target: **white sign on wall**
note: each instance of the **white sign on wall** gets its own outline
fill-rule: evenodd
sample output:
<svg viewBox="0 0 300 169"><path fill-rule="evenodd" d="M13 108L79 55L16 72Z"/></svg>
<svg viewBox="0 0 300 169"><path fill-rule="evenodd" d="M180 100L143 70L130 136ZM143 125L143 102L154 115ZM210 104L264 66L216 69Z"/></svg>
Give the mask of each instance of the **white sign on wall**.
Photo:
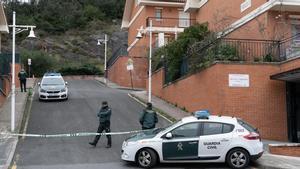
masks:
<svg viewBox="0 0 300 169"><path fill-rule="evenodd" d="M247 74L229 74L229 87L247 87L251 86L249 84L249 75Z"/></svg>
<svg viewBox="0 0 300 169"><path fill-rule="evenodd" d="M250 6L251 8L251 0L246 0L241 4L240 9L241 7L241 12L242 12L249 8Z"/></svg>
<svg viewBox="0 0 300 169"><path fill-rule="evenodd" d="M164 40L165 36L164 38L164 33L159 33L158 36L158 47L160 47L164 46L165 42Z"/></svg>
<svg viewBox="0 0 300 169"><path fill-rule="evenodd" d="M126 66L127 70L129 70L130 71L134 69L133 65L133 61L130 57L127 62L127 68Z"/></svg>

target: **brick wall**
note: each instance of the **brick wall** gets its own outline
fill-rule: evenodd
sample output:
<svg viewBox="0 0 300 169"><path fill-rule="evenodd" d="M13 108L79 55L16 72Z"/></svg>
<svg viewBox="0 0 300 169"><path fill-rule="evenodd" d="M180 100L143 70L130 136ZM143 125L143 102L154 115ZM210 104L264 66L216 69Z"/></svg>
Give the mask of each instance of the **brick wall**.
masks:
<svg viewBox="0 0 300 169"><path fill-rule="evenodd" d="M276 145L276 146L269 145L269 149L270 153L274 154L279 155L291 156L300 157L300 146L299 144L295 146L292 146L284 145L280 146Z"/></svg>
<svg viewBox="0 0 300 169"><path fill-rule="evenodd" d="M158 96L191 112L201 109L209 109L214 114L226 115L239 117L259 128L263 138L268 139L287 141L287 126L285 82L270 80L270 75L277 73L279 70L279 66L275 64L228 64L218 63L193 75L186 77L166 86L162 86L162 81L164 77L162 69L153 75L153 82L152 84L153 94ZM230 74L249 74L250 78L250 87L247 88L229 87L228 76Z"/></svg>
<svg viewBox="0 0 300 169"><path fill-rule="evenodd" d="M0 93L0 107L1 107L5 100L7 95L9 95L10 91L11 91L11 77L10 75L4 78L3 90L4 94L2 93ZM18 77L18 73L19 73L21 69L21 65L19 64L15 64L15 87L18 88L20 87L20 85ZM9 77L10 79L7 79L7 77Z"/></svg>
<svg viewBox="0 0 300 169"><path fill-rule="evenodd" d="M116 83L121 86L127 87L131 87L131 80L130 73L127 69L127 62L129 58L128 56L120 56L116 61L108 70L108 79L113 82ZM145 82L147 78L148 63L148 59L146 58L138 57L134 57L132 58L133 62L134 70L132 70L132 75L133 87L136 88L145 88Z"/></svg>

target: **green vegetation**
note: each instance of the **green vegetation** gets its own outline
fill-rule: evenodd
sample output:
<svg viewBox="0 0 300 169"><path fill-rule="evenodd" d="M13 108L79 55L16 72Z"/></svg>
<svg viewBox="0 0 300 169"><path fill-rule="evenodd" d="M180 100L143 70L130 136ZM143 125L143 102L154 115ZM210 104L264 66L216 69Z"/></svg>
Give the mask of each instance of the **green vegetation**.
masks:
<svg viewBox="0 0 300 169"><path fill-rule="evenodd" d="M169 78L172 81L179 78L181 76L180 69L182 62L182 58L184 58L187 54L186 52L190 46L195 43L201 41L207 36L211 33L210 32L206 24L197 24L195 25L190 27L186 29L185 29L183 33L179 34L178 39L173 41L165 46L157 50L154 55L153 63L154 69L158 67L159 62L161 62L161 56L164 56L165 61L168 66L168 70L167 70Z"/></svg>
<svg viewBox="0 0 300 169"><path fill-rule="evenodd" d="M217 38L216 34L208 29L207 24L197 24L185 29L184 32L179 35L178 39L171 42L165 46L159 49L154 53L153 62L153 70L157 69L165 65L166 67L166 72L165 83L173 81L189 73L192 73L207 67L211 65L215 60L222 61L238 61L242 60L239 58L237 48L229 44L222 42L222 39Z"/></svg>
<svg viewBox="0 0 300 169"><path fill-rule="evenodd" d="M38 38L27 40L28 31L16 35L16 52L20 53L24 67L28 72L27 58L32 58L31 74L37 76L41 76L48 70L62 71L67 75L73 74L77 75L86 74L103 74L104 46L96 46L96 39L104 37L105 32L113 39L120 38L117 36L113 37L112 33L119 31L120 27L119 22L122 17L125 1L113 0L39 0L38 4L19 3L14 1L5 5L5 10L9 25L12 23L12 11L16 11L16 21L18 25L36 25L35 33ZM2 35L3 48L2 52L7 53L11 53L11 34ZM109 58L112 52L112 46L109 41L107 53Z"/></svg>
<svg viewBox="0 0 300 169"><path fill-rule="evenodd" d="M25 66L25 70L29 70L28 69L27 61L29 57L30 58L32 59L32 63L35 63L31 65L31 74L37 76L37 77L41 77L44 73L50 70L53 70L54 66L57 65L58 61L53 57L52 57L48 54L44 52L38 51L33 51L23 50L21 53L21 60L24 66Z"/></svg>
<svg viewBox="0 0 300 169"><path fill-rule="evenodd" d="M66 75L103 75L103 73L100 69L93 65L89 64L87 64L77 67L64 67L59 70L60 73L65 76Z"/></svg>
<svg viewBox="0 0 300 169"><path fill-rule="evenodd" d="M11 23L12 13L13 9L16 11L18 24L32 24L36 25L39 29L49 33L54 33L58 34L66 32L68 30L78 28L84 29L90 22L100 20L108 22L114 19L121 19L123 13L124 3L117 0L40 0L37 5L33 4L21 4L17 2L15 3L9 3L6 8L7 16L10 20L7 22Z"/></svg>

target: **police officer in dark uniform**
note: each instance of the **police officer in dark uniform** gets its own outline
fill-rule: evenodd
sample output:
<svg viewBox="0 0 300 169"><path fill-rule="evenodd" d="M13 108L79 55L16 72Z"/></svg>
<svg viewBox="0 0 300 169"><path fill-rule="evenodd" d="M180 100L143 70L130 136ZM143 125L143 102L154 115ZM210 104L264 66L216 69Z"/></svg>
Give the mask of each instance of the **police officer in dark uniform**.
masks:
<svg viewBox="0 0 300 169"><path fill-rule="evenodd" d="M155 127L155 126L158 121L157 115L155 111L153 110L152 109L152 105L151 103L147 103L147 105L146 109L142 110L144 111L142 112L139 120L143 130L150 129L156 128Z"/></svg>
<svg viewBox="0 0 300 169"><path fill-rule="evenodd" d="M99 118L99 126L97 132L97 133L101 133L105 130L106 133L109 133L110 131L110 121L111 113L112 113L110 108L109 107L107 102L105 101L103 101L102 104L102 106L100 110L97 114L97 115ZM97 144L99 140L101 135L97 135L94 140L93 142L89 142L89 144L95 147ZM111 135L106 135L106 136L108 140L106 148L111 148L112 141L111 140Z"/></svg>
<svg viewBox="0 0 300 169"><path fill-rule="evenodd" d="M24 69L20 69L22 70L18 73L19 80L20 82L21 92L23 92L23 89L26 93L26 82L27 74Z"/></svg>

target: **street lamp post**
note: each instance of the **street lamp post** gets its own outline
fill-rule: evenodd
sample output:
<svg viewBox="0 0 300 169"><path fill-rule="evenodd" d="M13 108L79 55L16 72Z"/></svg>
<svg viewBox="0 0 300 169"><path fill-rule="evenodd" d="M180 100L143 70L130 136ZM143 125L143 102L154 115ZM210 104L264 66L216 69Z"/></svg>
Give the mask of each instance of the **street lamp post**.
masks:
<svg viewBox="0 0 300 169"><path fill-rule="evenodd" d="M108 42L107 38L107 34L105 34L105 38L103 39L98 39L98 41L97 45L99 45L100 47L101 43L105 42L104 43L105 47L105 51L104 64L104 81L106 84L107 69L107 63L106 65L107 59L107 40Z"/></svg>
<svg viewBox="0 0 300 169"><path fill-rule="evenodd" d="M16 25L16 13L17 12L13 11L13 25L9 25L9 27L12 27L12 81L11 92L12 90L11 97L11 132L14 132L15 128L15 36L16 34L26 30L29 30L29 28L31 29L28 37L35 37L33 30L36 26L26 25ZM18 28L17 30L15 29Z"/></svg>
<svg viewBox="0 0 300 169"><path fill-rule="evenodd" d="M148 102L151 103L152 85L152 76L151 78L152 74L152 21L150 18L149 23L149 59L148 76ZM136 37L137 39L141 39L142 37L141 30L139 30L138 35Z"/></svg>

